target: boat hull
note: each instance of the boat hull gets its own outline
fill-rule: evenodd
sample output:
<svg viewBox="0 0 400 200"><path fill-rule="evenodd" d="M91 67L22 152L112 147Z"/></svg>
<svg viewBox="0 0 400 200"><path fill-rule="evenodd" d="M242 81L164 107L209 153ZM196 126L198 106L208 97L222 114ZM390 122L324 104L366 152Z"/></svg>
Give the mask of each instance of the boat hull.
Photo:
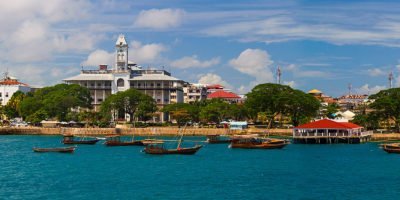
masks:
<svg viewBox="0 0 400 200"><path fill-rule="evenodd" d="M97 139L95 140L83 140L81 141L77 140L73 140L63 141L63 144L83 144L92 145L96 144L99 140Z"/></svg>
<svg viewBox="0 0 400 200"><path fill-rule="evenodd" d="M388 144L386 144L382 146L383 150L388 153L395 153L400 154L400 146L396 145Z"/></svg>
<svg viewBox="0 0 400 200"><path fill-rule="evenodd" d="M139 141L106 141L104 144L107 146L144 146L143 142L138 140Z"/></svg>
<svg viewBox="0 0 400 200"><path fill-rule="evenodd" d="M156 154L160 155L167 154L178 154L187 155L191 155L195 154L198 150L202 148L202 145L197 145L194 147L189 148L171 149L165 149L163 148L146 146L146 147L144 150L145 153L150 154Z"/></svg>
<svg viewBox="0 0 400 200"><path fill-rule="evenodd" d="M73 153L75 151L76 147L62 147L58 148L33 148L33 151L36 152L40 153L49 152L67 153Z"/></svg>
<svg viewBox="0 0 400 200"><path fill-rule="evenodd" d="M259 144L237 143L231 143L230 147L232 148L236 148L253 149L280 149L284 148L287 144L285 143L279 144L275 144L263 143Z"/></svg>

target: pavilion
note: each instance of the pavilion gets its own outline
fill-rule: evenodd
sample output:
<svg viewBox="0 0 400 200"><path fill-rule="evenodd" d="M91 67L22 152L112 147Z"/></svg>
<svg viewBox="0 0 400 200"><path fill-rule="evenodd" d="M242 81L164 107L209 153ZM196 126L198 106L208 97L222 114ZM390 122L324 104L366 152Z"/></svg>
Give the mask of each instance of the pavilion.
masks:
<svg viewBox="0 0 400 200"><path fill-rule="evenodd" d="M320 144L343 143L360 143L364 142L369 141L372 135L372 131L364 131L363 127L353 123L347 122L338 122L328 119L324 119L304 124L298 126L293 129L293 139L294 143L315 143Z"/></svg>

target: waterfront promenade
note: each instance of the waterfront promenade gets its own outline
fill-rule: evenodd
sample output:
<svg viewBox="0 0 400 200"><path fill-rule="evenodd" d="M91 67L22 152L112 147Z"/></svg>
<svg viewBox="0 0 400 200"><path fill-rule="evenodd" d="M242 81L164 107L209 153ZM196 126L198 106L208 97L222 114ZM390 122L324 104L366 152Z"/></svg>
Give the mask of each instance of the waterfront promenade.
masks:
<svg viewBox="0 0 400 200"><path fill-rule="evenodd" d="M174 136L178 133L179 127L158 127L136 128L53 128L31 127L0 127L0 135L56 135L67 134L91 136L99 136L119 134L122 135L151 136ZM251 128L244 130L230 130L219 128L195 128L189 127L184 131L184 135L189 136L202 136L218 134L222 135L247 134L267 134L266 129L256 128ZM400 133L377 133L372 135L371 141L377 141L400 140ZM270 136L275 136L292 137L292 129L270 129L268 131Z"/></svg>

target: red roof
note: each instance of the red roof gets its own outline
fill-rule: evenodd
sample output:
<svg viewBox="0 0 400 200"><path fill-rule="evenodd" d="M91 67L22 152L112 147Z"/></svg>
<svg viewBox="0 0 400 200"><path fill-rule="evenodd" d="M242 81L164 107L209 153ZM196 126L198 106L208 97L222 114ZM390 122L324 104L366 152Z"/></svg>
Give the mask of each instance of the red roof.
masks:
<svg viewBox="0 0 400 200"><path fill-rule="evenodd" d="M241 98L241 97L231 92L226 92L228 91L219 90L221 91L217 91L212 93L207 96L207 98L237 98L237 99Z"/></svg>
<svg viewBox="0 0 400 200"><path fill-rule="evenodd" d="M327 119L323 119L321 120L304 124L301 125L294 128L305 129L351 129L362 128L362 127L356 124L348 122L338 122L331 120Z"/></svg>
<svg viewBox="0 0 400 200"><path fill-rule="evenodd" d="M28 86L27 84L23 83L20 82L14 79L4 79L0 81L0 85L19 85Z"/></svg>

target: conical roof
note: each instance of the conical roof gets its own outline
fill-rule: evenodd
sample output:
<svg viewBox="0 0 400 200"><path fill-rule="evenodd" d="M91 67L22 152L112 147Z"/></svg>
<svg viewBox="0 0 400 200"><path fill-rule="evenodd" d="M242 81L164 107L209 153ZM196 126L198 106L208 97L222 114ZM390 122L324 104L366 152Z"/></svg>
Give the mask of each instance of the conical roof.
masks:
<svg viewBox="0 0 400 200"><path fill-rule="evenodd" d="M321 94L322 92L316 89L313 89L307 92L310 94Z"/></svg>

